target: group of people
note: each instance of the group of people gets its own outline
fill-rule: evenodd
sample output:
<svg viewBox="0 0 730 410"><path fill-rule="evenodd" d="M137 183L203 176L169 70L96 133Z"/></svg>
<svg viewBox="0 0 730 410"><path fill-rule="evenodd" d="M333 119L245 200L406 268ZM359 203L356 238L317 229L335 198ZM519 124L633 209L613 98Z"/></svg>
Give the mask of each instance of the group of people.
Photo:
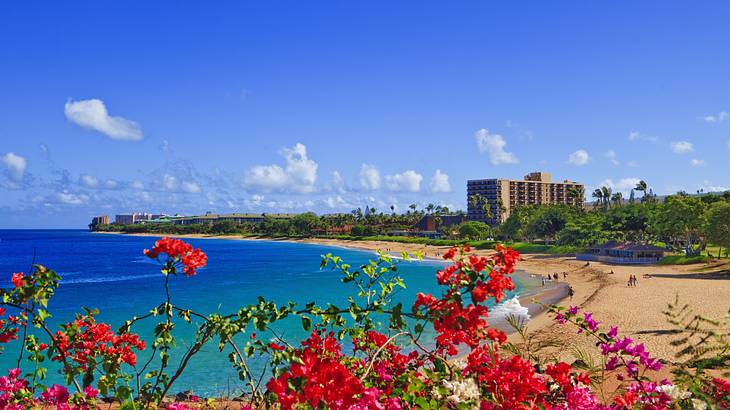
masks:
<svg viewBox="0 0 730 410"><path fill-rule="evenodd" d="M558 273L555 273L551 274L547 274L543 277L542 278L542 286L545 286L546 282L553 281L558 281L559 279L559 275ZM567 272L562 272L563 279L567 281Z"/></svg>
<svg viewBox="0 0 730 410"><path fill-rule="evenodd" d="M628 282L628 286L631 287L636 287L638 283L638 281L635 275L631 274L629 277Z"/></svg>

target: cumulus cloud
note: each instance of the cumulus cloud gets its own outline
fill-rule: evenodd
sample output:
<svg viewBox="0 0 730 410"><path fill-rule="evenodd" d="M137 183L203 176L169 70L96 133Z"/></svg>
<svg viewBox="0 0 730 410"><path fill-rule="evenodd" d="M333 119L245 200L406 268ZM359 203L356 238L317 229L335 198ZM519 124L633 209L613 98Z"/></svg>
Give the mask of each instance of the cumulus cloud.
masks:
<svg viewBox="0 0 730 410"><path fill-rule="evenodd" d="M115 140L130 140L135 141L143 139L143 134L141 128L136 122L117 116L110 116L103 101L98 99L91 99L76 101L70 100L65 104L64 113L68 120L84 128L95 130Z"/></svg>
<svg viewBox="0 0 730 410"><path fill-rule="evenodd" d="M670 143L671 150L676 154L684 154L689 153L695 151L692 143L685 141L674 141Z"/></svg>
<svg viewBox="0 0 730 410"><path fill-rule="evenodd" d="M64 191L55 193L55 198L59 203L69 205L80 205L88 203L90 198L88 195L82 194L77 194L64 190Z"/></svg>
<svg viewBox="0 0 730 410"><path fill-rule="evenodd" d="M359 178L361 187L367 190L375 190L381 187L381 178L379 169L376 166L368 164L362 164L359 175Z"/></svg>
<svg viewBox="0 0 730 410"><path fill-rule="evenodd" d="M642 180L636 177L627 177L629 178L624 178L614 181L611 179L606 179L599 184L599 186L605 186L610 188L614 191L625 193L628 193L631 189L635 188L637 184Z"/></svg>
<svg viewBox="0 0 730 410"><path fill-rule="evenodd" d="M449 181L449 177L446 173L442 173L440 169L437 169L431 179L430 184L430 190L432 193L447 192L451 192L451 186Z"/></svg>
<svg viewBox="0 0 730 410"><path fill-rule="evenodd" d="M392 191L397 191L416 192L420 191L420 186L423 176L412 170L404 171L406 172L386 176L386 187Z"/></svg>
<svg viewBox="0 0 730 410"><path fill-rule="evenodd" d="M288 182L288 177L284 169L277 165L260 165L251 168L246 173L244 177L244 184L248 187L259 188L266 191L282 190Z"/></svg>
<svg viewBox="0 0 730 410"><path fill-rule="evenodd" d="M690 165L695 166L701 166L705 165L705 161L701 159L698 159L694 158L690 160Z"/></svg>
<svg viewBox="0 0 730 410"><path fill-rule="evenodd" d="M246 171L244 178L244 186L254 189L259 189L266 192L273 191L282 191L302 193L314 192L316 189L315 184L317 176L318 163L308 158L306 145L298 143L290 148L284 148L278 153L285 159L286 164L285 168L275 164L269 165L261 165L255 166Z"/></svg>
<svg viewBox="0 0 730 410"><path fill-rule="evenodd" d="M294 189L303 192L310 192L314 190L314 185L316 181L317 175L318 164L314 161L308 158L306 146L298 142L294 147L282 149L280 153L285 157L287 165L286 171L294 185Z"/></svg>
<svg viewBox="0 0 730 410"><path fill-rule="evenodd" d="M21 182L24 178L27 166L27 162L25 158L12 152L8 152L0 158L6 169L6 176L10 179L15 182Z"/></svg>
<svg viewBox="0 0 730 410"><path fill-rule="evenodd" d="M330 190L336 191L342 193L346 192L346 188L344 179L341 174L337 171L333 171L331 175L331 179Z"/></svg>
<svg viewBox="0 0 730 410"><path fill-rule="evenodd" d="M502 136L498 134L492 134L486 129L479 129L474 135L478 148L481 153L487 153L489 157L490 161L493 165L508 164L514 164L520 162L513 153L505 151L506 142Z"/></svg>
<svg viewBox="0 0 730 410"><path fill-rule="evenodd" d="M707 115L702 118L703 121L709 123L721 123L728 119L730 116L729 112L724 111L722 111L716 114L708 115Z"/></svg>
<svg viewBox="0 0 730 410"><path fill-rule="evenodd" d="M181 188L183 192L190 193L199 193L201 190L198 184L194 182L184 181L181 184Z"/></svg>
<svg viewBox="0 0 730 410"><path fill-rule="evenodd" d="M637 131L633 130L634 131L630 131L628 137L629 141L644 141L655 142L659 139L657 137L649 136L648 136Z"/></svg>
<svg viewBox="0 0 730 410"><path fill-rule="evenodd" d="M614 150L612 148L605 153L605 157L609 159L609 160L612 164L617 166L620 165L620 161L617 158L617 156Z"/></svg>
<svg viewBox="0 0 730 410"><path fill-rule="evenodd" d="M576 166L581 166L585 165L590 161L590 157L587 151L583 149L578 149L569 155L568 162L569 163Z"/></svg>

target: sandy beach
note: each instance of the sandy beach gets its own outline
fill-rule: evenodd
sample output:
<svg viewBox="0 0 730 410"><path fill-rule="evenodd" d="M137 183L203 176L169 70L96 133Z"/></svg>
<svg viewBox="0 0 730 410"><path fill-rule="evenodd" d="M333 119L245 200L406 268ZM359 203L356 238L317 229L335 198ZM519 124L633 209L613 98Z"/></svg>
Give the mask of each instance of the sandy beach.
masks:
<svg viewBox="0 0 730 410"><path fill-rule="evenodd" d="M568 272L567 281L575 291L573 299L564 298L556 303L563 306L574 305L594 313L594 318L603 324L618 326L621 334L643 342L653 355L668 362L676 361L675 357L676 349L669 343L676 337L668 333L673 328L662 313L678 294L681 303L689 303L696 313L712 318L723 318L730 308L730 263L720 264L701 264L681 266L621 266L591 262L589 266L572 258L538 254L523 255L517 269L540 275L559 273L559 282L565 282L562 273ZM570 355L576 346L595 353L594 342L581 335L576 335L573 327L555 324L546 314L538 314L528 323L528 330L537 339L552 339L561 342L561 349L552 353L570 361ZM330 239L309 238L305 240L288 240L377 251L423 253L424 257L434 258L449 248L423 245L372 241L346 241ZM251 240L238 236L221 236L189 235L197 238ZM628 277L633 274L638 278L638 287L628 287ZM478 254L488 255L492 251L484 250L474 250ZM526 301L522 298L521 302L524 306Z"/></svg>

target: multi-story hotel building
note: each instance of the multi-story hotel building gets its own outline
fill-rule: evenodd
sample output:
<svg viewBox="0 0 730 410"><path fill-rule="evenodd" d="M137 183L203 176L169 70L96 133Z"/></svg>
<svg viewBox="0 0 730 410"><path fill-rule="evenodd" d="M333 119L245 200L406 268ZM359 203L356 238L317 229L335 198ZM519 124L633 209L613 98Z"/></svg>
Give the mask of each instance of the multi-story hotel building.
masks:
<svg viewBox="0 0 730 410"><path fill-rule="evenodd" d="M567 204L582 207L584 202L584 185L577 182L566 180L562 182L552 182L550 173L542 172L533 172L525 176L523 180L495 179L468 180L467 185L467 207L469 220L485 222L493 226L505 221L509 216L512 210L519 206L526 205L557 204Z"/></svg>

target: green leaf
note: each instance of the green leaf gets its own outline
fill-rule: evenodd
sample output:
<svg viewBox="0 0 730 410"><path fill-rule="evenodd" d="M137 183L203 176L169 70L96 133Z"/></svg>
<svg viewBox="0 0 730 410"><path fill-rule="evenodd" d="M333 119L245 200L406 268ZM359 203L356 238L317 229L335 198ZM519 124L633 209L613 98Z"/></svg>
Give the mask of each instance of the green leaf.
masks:
<svg viewBox="0 0 730 410"><path fill-rule="evenodd" d="M302 324L303 329L306 331L310 331L312 324L312 319L306 316L302 316L301 318Z"/></svg>

